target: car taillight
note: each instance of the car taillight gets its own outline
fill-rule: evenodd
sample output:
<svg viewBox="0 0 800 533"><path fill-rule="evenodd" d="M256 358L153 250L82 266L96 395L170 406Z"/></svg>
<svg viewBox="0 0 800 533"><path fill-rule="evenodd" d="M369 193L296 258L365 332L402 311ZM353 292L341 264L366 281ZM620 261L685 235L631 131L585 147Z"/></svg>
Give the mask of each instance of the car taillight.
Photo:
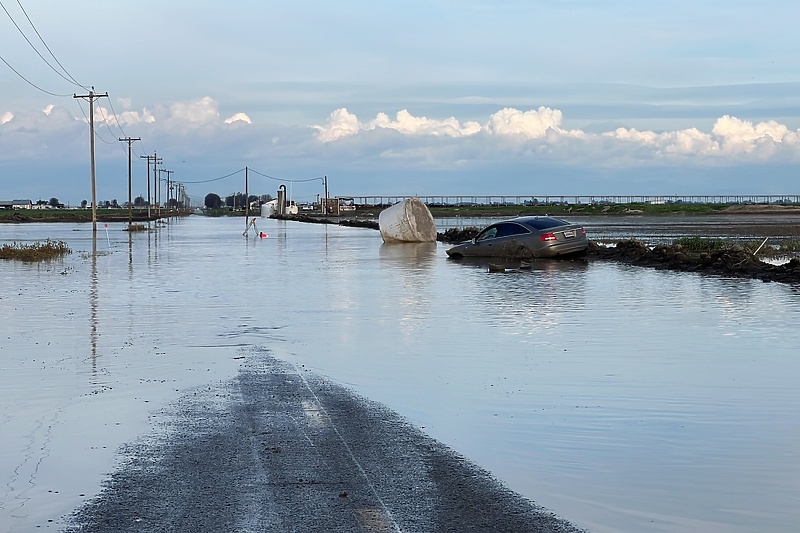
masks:
<svg viewBox="0 0 800 533"><path fill-rule="evenodd" d="M540 238L543 242L554 241L556 240L556 237L554 233L545 233L540 236Z"/></svg>

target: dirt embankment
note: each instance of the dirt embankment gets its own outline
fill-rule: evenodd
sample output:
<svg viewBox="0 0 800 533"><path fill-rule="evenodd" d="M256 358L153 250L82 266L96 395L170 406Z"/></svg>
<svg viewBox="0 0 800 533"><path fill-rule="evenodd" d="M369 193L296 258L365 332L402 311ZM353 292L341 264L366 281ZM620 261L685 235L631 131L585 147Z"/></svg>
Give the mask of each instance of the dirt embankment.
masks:
<svg viewBox="0 0 800 533"><path fill-rule="evenodd" d="M727 214L769 214L773 215L790 214L796 214L800 213L800 206L772 204L735 204L727 207L721 210L720 213Z"/></svg>
<svg viewBox="0 0 800 533"><path fill-rule="evenodd" d="M690 253L686 252L681 245L662 245L650 248L640 241L628 240L618 242L615 246L607 247L591 243L586 257L591 260L611 260L633 265L658 269L700 273L730 277L758 279L768 282L800 283L800 259L794 258L782 265L773 265L760 260L749 251L736 247L731 247L712 252Z"/></svg>

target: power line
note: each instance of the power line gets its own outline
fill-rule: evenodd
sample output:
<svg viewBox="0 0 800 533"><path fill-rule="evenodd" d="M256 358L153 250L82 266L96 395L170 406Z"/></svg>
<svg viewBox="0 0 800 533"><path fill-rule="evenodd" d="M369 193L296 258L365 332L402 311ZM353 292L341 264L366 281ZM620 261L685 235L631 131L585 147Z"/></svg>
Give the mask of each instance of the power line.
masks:
<svg viewBox="0 0 800 533"><path fill-rule="evenodd" d="M19 77L24 81L36 89L42 92L51 96L60 97L68 97L72 95L67 94L59 94L48 91L30 81L13 67L0 55L0 60L11 70Z"/></svg>
<svg viewBox="0 0 800 533"><path fill-rule="evenodd" d="M110 98L109 99L109 107L111 108L112 114L116 123L123 135L124 136L126 136L121 124L119 120L119 117L114 108Z"/></svg>
<svg viewBox="0 0 800 533"><path fill-rule="evenodd" d="M78 87L83 88L85 87L78 83L73 79L71 79L60 72L44 57L28 38L1 1L0 0L0 5L19 32L29 45L50 69L66 81L77 86ZM36 31L35 27L33 31Z"/></svg>
<svg viewBox="0 0 800 533"><path fill-rule="evenodd" d="M114 133L110 127L108 118L105 113L102 106L99 106L98 109L102 116L104 125L106 126L111 134L114 135ZM112 108L113 116L124 137L128 137L127 136L121 126L117 117ZM102 139L98 133L98 137L102 140L107 144L115 144L112 142L108 142ZM108 98L109 104L111 99Z"/></svg>
<svg viewBox="0 0 800 533"><path fill-rule="evenodd" d="M222 180L243 172L246 169L240 169L236 171L224 176L219 177L206 180L192 181L181 180L182 183L187 184L197 184L213 182Z"/></svg>
<svg viewBox="0 0 800 533"><path fill-rule="evenodd" d="M66 69L56 57L39 32L28 15L26 11L19 0L17 0L18 5L28 21L31 27L39 38L41 42L45 47L55 61L63 71L72 81L76 85L83 88L88 90L88 87L84 85L79 83Z"/></svg>
<svg viewBox="0 0 800 533"><path fill-rule="evenodd" d="M254 173L266 178L278 181L290 183L301 183L313 181L318 180L323 181L323 177L316 177L304 179L289 179L276 177L267 175L259 172L251 168L249 170Z"/></svg>

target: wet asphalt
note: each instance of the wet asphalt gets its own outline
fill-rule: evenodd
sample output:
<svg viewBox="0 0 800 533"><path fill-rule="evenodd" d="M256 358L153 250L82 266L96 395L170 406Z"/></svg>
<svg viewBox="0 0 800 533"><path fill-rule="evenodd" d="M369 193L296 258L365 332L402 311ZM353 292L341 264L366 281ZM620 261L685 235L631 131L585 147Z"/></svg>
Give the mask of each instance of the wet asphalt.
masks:
<svg viewBox="0 0 800 533"><path fill-rule="evenodd" d="M256 350L248 354L238 378L187 392L180 400L155 416L158 425L152 434L122 448L120 467L106 480L100 495L66 518L65 532L431 532L574 532L577 528L502 485L488 473L425 434L386 407L353 394L348 389Z"/></svg>

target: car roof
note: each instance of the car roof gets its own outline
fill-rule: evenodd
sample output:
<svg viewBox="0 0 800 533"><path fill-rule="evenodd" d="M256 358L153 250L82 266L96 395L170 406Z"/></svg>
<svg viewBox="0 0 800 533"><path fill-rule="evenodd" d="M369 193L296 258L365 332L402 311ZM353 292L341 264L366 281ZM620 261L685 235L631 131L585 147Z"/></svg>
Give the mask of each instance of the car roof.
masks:
<svg viewBox="0 0 800 533"><path fill-rule="evenodd" d="M562 226L571 224L564 220L548 216L524 216L504 221L505 222L515 222L526 226L535 230L539 230Z"/></svg>

